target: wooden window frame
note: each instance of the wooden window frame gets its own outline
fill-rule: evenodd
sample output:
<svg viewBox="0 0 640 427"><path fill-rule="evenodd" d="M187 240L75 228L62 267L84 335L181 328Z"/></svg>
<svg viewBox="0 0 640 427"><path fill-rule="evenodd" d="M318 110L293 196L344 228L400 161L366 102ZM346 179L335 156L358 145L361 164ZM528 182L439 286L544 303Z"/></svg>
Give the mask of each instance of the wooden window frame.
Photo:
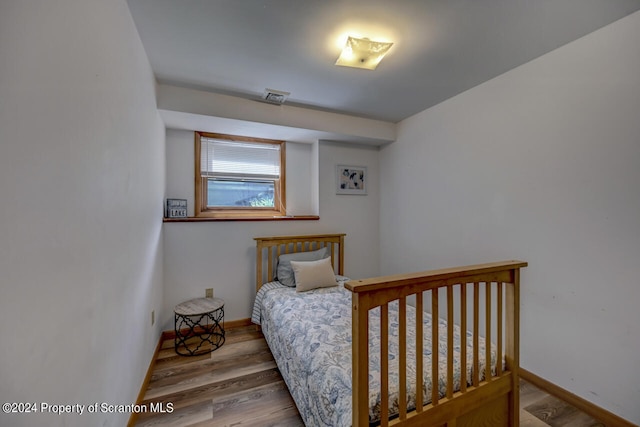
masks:
<svg viewBox="0 0 640 427"><path fill-rule="evenodd" d="M195 217L204 218L235 219L249 219L253 218L260 219L286 216L286 160L285 141L243 136L195 131L194 133L195 145ZM227 140L236 142L261 143L280 146L280 178L274 181L274 200L275 208L247 207L217 207L213 208L207 206L207 187L206 182L208 178L202 177L201 168L201 141L202 137L207 138Z"/></svg>

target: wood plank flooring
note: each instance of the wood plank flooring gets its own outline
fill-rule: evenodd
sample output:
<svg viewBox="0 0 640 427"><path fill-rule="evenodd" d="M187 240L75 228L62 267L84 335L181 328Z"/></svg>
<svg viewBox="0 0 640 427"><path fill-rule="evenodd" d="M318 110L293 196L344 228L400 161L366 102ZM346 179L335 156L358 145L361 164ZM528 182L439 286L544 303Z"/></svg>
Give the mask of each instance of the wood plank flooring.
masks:
<svg viewBox="0 0 640 427"><path fill-rule="evenodd" d="M244 427L248 426L265 427L272 426L295 427L304 425L263 337L253 326L228 329L224 346L209 354L190 357L179 356L173 350L173 340L164 341L158 355L149 385L142 403L147 404L161 402L166 409L169 403L174 407L172 412L139 414L136 426L215 427L231 426ZM597 427L605 425L526 382L522 381L520 389L521 419L520 425L525 427L566 426L576 427L580 426Z"/></svg>
<svg viewBox="0 0 640 427"><path fill-rule="evenodd" d="M543 427L547 426L556 427L562 426L579 427L606 427L604 424L559 399L544 392L528 382L520 380L520 425L531 427Z"/></svg>

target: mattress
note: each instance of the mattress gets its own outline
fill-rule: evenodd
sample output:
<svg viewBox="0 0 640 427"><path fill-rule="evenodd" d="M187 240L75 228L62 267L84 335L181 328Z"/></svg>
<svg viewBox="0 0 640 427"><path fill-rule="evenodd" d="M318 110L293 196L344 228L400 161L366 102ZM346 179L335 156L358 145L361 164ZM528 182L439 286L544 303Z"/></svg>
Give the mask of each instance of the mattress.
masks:
<svg viewBox="0 0 640 427"><path fill-rule="evenodd" d="M338 276L339 286L319 289L306 292L299 292L276 281L264 284L256 296L252 318L253 323L261 325L263 333L306 426L325 426L329 427L350 426L352 417L351 306L351 293L343 287L347 277ZM369 312L369 422L374 425L379 422L380 416L380 309L374 309ZM398 413L398 303L389 303L389 412L392 417ZM415 309L407 304L407 410L415 409ZM424 363L423 404L430 403L432 386L431 371L431 315L424 313L424 343L423 347ZM441 397L445 396L447 385L447 325L445 320L439 318L439 393ZM458 390L460 385L460 329L454 326L454 390ZM468 331L467 378L472 378L472 334ZM485 361L485 341L479 337L480 379L483 380ZM496 352L492 349L490 366L495 366Z"/></svg>

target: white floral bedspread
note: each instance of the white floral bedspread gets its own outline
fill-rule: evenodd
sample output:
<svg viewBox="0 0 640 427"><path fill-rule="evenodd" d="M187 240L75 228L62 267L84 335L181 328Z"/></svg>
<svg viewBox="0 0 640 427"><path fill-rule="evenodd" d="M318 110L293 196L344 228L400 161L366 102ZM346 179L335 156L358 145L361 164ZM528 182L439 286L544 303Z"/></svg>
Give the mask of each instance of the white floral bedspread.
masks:
<svg viewBox="0 0 640 427"><path fill-rule="evenodd" d="M329 427L350 426L352 415L351 324L351 293L343 287L346 277L340 277L339 286L298 293L294 289L275 282L266 283L257 294L251 321L261 325L266 339L306 426L325 426ZM380 414L380 392L379 309L373 309L369 317L369 352L370 356L369 371L369 418L371 423L378 423ZM391 415L398 414L398 361L398 312L396 303L389 304L389 411ZM412 306L407 306L407 382L408 410L415 409L415 312ZM431 316L425 312L424 319L424 381L423 388L426 405L431 399ZM447 353L447 332L446 321L439 319L439 394L443 397L446 391ZM456 325L454 332L454 389L459 390L460 371L459 358L460 342L459 329ZM467 363L468 369L467 378L472 378L471 371L473 354L471 333L467 332L468 340ZM484 377L484 361L485 347L484 340L480 337L480 378ZM493 348L491 364L495 367L495 350Z"/></svg>

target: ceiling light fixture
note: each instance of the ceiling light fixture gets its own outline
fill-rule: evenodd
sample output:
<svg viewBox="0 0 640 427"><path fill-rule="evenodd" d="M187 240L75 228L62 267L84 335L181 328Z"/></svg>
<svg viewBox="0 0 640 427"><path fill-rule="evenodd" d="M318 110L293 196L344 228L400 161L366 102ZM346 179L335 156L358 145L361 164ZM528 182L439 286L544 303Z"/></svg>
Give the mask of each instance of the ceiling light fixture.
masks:
<svg viewBox="0 0 640 427"><path fill-rule="evenodd" d="M375 70L382 59L394 43L389 42L381 42L373 41L367 38L357 38L349 36L341 53L335 64L336 65L366 69Z"/></svg>

